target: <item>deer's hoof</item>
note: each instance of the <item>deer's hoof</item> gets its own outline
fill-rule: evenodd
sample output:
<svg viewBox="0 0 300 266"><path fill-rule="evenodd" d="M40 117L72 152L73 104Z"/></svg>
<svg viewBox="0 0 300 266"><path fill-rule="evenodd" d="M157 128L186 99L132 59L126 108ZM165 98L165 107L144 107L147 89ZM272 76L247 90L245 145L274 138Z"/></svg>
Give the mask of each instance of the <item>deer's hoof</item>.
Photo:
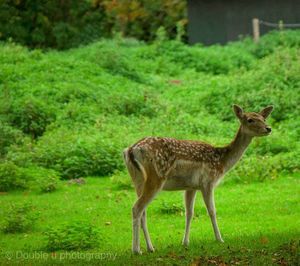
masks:
<svg viewBox="0 0 300 266"><path fill-rule="evenodd" d="M220 243L224 243L224 240L221 238L216 240Z"/></svg>
<svg viewBox="0 0 300 266"><path fill-rule="evenodd" d="M189 245L189 241L183 241L182 244L184 247L188 247Z"/></svg>
<svg viewBox="0 0 300 266"><path fill-rule="evenodd" d="M140 250L134 250L131 252L135 255L142 255L142 251Z"/></svg>
<svg viewBox="0 0 300 266"><path fill-rule="evenodd" d="M155 252L155 250L153 246L147 248L148 252L152 252L151 253Z"/></svg>

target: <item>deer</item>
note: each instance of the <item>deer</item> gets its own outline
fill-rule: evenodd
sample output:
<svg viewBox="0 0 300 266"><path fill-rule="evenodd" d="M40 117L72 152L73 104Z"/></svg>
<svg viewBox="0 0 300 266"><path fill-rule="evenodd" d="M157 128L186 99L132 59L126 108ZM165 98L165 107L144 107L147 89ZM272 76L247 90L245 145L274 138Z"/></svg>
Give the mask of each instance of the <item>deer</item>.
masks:
<svg viewBox="0 0 300 266"><path fill-rule="evenodd" d="M126 166L135 188L138 197L132 208L132 252L135 254L141 254L140 243L140 227L143 231L148 252L154 252L154 248L151 241L147 226L146 208L149 204L161 190L168 191L173 191L184 190L185 210L185 230L182 244L188 247L189 241L190 227L194 212L194 203L197 190L201 192L212 226L216 241L223 242L217 221L215 204L214 199L214 190L228 171L233 168L240 159L244 153L254 137L260 137L270 135L272 130L271 127L266 124L266 120L273 110L273 106L268 106L259 112L245 112L240 106L233 104L233 110L239 121L239 127L233 140L228 145L221 147L216 147L203 141L183 140L179 140L174 138L158 137L145 137L123 151L123 156Z"/></svg>

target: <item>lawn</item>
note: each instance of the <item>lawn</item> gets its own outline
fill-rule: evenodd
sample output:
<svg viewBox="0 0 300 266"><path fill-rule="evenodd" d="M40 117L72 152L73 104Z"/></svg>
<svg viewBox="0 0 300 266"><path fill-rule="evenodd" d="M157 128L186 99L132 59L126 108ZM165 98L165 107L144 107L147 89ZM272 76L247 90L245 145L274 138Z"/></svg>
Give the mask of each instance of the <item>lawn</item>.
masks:
<svg viewBox="0 0 300 266"><path fill-rule="evenodd" d="M1 234L0 247L2 251L1 256L1 263L5 265L35 264L56 264L67 265L78 264L121 265L196 265L228 265L232 264L241 265L295 265L299 264L300 208L299 201L300 189L299 176L284 176L275 180L262 183L244 184L221 184L216 191L216 201L219 224L225 243L221 244L214 240L213 231L200 194L196 200L195 215L192 224L190 246L186 249L181 244L184 228L183 192L161 192L148 208L148 226L156 251L152 254L147 253L142 237L143 256L131 255L131 207L135 199L135 193L129 186L128 176L123 176L124 180L109 178L86 178L86 183L81 185L62 182L59 189L51 194L43 194L32 191L5 193L1 194L1 217L12 202L31 202L40 213L37 224L32 233L6 234ZM67 220L79 221L83 219L89 220L101 231L101 240L98 247L87 251L63 251L49 252L45 250L46 242L44 232Z"/></svg>

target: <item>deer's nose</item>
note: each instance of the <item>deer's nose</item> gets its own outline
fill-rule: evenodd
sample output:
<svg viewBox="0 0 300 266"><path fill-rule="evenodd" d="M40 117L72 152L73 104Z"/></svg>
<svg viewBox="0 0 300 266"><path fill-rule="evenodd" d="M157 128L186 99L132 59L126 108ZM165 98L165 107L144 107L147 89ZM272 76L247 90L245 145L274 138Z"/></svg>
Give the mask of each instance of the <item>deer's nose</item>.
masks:
<svg viewBox="0 0 300 266"><path fill-rule="evenodd" d="M271 127L266 127L267 132L271 133L270 132L272 131Z"/></svg>

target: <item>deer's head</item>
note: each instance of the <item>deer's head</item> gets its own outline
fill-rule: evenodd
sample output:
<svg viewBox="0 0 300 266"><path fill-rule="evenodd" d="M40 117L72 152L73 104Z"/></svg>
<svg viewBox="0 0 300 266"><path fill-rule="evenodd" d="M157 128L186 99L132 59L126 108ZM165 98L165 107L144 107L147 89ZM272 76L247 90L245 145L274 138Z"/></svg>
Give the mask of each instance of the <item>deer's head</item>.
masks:
<svg viewBox="0 0 300 266"><path fill-rule="evenodd" d="M265 136L270 134L272 130L266 123L266 119L271 113L273 109L273 106L269 106L263 109L259 112L244 112L242 108L237 105L233 105L233 109L238 119L240 120L242 132L248 135L253 137L258 136Z"/></svg>

